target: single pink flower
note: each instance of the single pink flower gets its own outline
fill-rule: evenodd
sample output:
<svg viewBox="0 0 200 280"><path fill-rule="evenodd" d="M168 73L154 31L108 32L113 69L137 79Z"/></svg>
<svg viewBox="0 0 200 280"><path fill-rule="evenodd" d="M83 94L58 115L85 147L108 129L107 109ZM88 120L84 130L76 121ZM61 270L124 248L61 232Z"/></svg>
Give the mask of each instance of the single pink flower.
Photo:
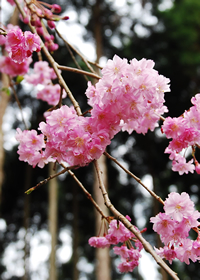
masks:
<svg viewBox="0 0 200 280"><path fill-rule="evenodd" d="M170 264L172 264L172 262L177 256L176 252L175 250L170 248L166 246L163 246L165 247L159 249L155 248L156 253L162 258L164 258L169 261Z"/></svg>
<svg viewBox="0 0 200 280"><path fill-rule="evenodd" d="M173 192L171 193L170 193L164 203L164 209L167 215L171 216L175 221L181 222L184 217L187 218L194 213L194 204L191 200L188 194L184 192L180 194Z"/></svg>
<svg viewBox="0 0 200 280"><path fill-rule="evenodd" d="M98 248L105 248L110 246L110 244L106 238L104 237L91 237L88 242L90 246Z"/></svg>

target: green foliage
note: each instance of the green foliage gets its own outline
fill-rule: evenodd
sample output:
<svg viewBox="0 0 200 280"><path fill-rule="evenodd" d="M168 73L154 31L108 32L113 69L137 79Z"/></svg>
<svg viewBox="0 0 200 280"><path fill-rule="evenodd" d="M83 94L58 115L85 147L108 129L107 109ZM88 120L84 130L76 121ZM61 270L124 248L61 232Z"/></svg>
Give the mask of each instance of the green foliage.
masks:
<svg viewBox="0 0 200 280"><path fill-rule="evenodd" d="M1 91L7 93L5 94L10 95L10 89L7 87L3 87L2 89L1 87Z"/></svg>

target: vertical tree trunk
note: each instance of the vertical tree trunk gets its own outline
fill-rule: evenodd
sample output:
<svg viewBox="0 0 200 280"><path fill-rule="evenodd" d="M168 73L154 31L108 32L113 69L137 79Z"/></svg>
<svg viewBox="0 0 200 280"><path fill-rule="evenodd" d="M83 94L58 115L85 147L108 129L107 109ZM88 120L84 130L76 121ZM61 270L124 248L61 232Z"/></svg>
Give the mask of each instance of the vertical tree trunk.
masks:
<svg viewBox="0 0 200 280"><path fill-rule="evenodd" d="M2 186L4 178L4 172L3 168L4 164L4 152L3 143L4 145L3 136L3 132L2 128L3 122L3 117L5 113L8 103L10 97L5 93L6 92L1 91L0 102L0 204L1 206L2 196ZM8 77L3 72L2 74L2 87L8 87L9 85Z"/></svg>
<svg viewBox="0 0 200 280"><path fill-rule="evenodd" d="M109 248L100 249L96 249L96 280L109 280L111 279L110 270L110 263ZM101 5L102 1L100 0L96 0L96 3L94 7L94 34L96 46L96 53L97 57L96 62L99 63L99 59L100 59L103 53L102 48L103 50L102 44L101 11ZM101 193L99 189L99 183L96 175L95 173L94 190L94 197L96 201L103 211L106 216L109 216L109 212L107 207L105 206L103 198ZM106 159L104 155L103 154L99 160L98 160L100 168L103 174L103 180L106 188L108 187L107 176L107 172ZM95 210L96 215L95 219L96 223L95 228L96 226L96 233L98 236L101 225L101 218L99 214Z"/></svg>
<svg viewBox="0 0 200 280"><path fill-rule="evenodd" d="M10 98L4 91L1 91L0 94L0 204L1 206L2 196L2 186L4 178L4 173L3 169L4 161L4 157L3 138L3 129L2 131L3 118L6 109ZM14 25L17 25L18 21L18 16L19 14L17 9L15 9L11 18L9 22ZM9 87L9 82L8 78L6 74L3 73L1 74L2 88L6 87L5 88Z"/></svg>
<svg viewBox="0 0 200 280"><path fill-rule="evenodd" d="M57 278L56 256L57 233L57 205L58 187L57 178L55 178L50 180L49 185L49 229L51 237L51 250L50 259L49 266L50 264L49 273L49 280L56 280ZM49 174L51 175L57 172L53 170L54 163L50 163L49 166Z"/></svg>
<svg viewBox="0 0 200 280"><path fill-rule="evenodd" d="M78 192L78 187L76 183L73 186L73 257L72 255L73 263L73 280L78 280L79 278L79 271L77 267L78 259L79 261L78 248L78 241L79 237L78 226L78 208L79 210L78 203L78 196L77 198Z"/></svg>
<svg viewBox="0 0 200 280"><path fill-rule="evenodd" d="M29 224L30 210L30 197L32 196L24 194L24 219L23 223L26 233L25 231L24 242L24 272L25 270L24 275L22 278L22 280L26 280L30 279L29 270L29 264L30 248L29 243L30 243L28 235ZM31 182L32 171L32 167L29 165L27 165L26 168L26 174L24 191L25 191L30 188Z"/></svg>
<svg viewBox="0 0 200 280"><path fill-rule="evenodd" d="M96 279L99 280L109 280L111 279L110 270L110 263L109 248L103 248L105 249L100 248L98 249L97 247L96 252L96 262L97 260L96 267ZM103 198L99 188L99 184L97 176L95 174L94 189L94 197L96 201L103 211L106 216L109 216L109 212L107 207L105 206ZM106 158L103 154L98 161L100 168L102 172L103 179L106 189L107 187L107 173ZM101 217L99 213L95 210L95 212L96 218L95 216L96 236L97 234L98 236L101 225Z"/></svg>

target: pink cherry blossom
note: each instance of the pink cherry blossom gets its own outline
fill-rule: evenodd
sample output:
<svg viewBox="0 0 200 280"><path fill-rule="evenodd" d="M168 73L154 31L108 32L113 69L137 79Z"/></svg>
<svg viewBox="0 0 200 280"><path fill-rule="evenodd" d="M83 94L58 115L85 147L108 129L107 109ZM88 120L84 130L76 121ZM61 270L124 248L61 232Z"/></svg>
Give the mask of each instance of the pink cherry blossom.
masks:
<svg viewBox="0 0 200 280"><path fill-rule="evenodd" d="M177 256L176 252L175 250L168 247L169 246L164 246L164 247L159 249L155 248L156 253L162 258L164 258L169 261L170 264L172 264L172 262Z"/></svg>
<svg viewBox="0 0 200 280"><path fill-rule="evenodd" d="M40 46L40 41L41 43L40 37L36 34L31 33L30 31L26 31L24 34L25 42L26 50L30 52L31 54L34 51L40 51L41 47Z"/></svg>
<svg viewBox="0 0 200 280"><path fill-rule="evenodd" d="M178 171L180 175L184 174L184 173L188 174L188 172L189 172L193 173L195 169L194 163L193 165L192 162L193 164L193 159L192 159L188 162L187 163L185 157L182 157L180 154L179 157L175 159L172 163L172 170L174 171Z"/></svg>
<svg viewBox="0 0 200 280"><path fill-rule="evenodd" d="M110 244L106 238L104 237L91 237L88 242L90 245L91 246L97 248L105 248L110 246Z"/></svg>
<svg viewBox="0 0 200 280"><path fill-rule="evenodd" d="M23 34L22 30L18 27L19 28L13 27L15 28L10 29L7 34L6 39L7 50L11 59L17 63L21 63L25 61L29 56L31 56L33 51L40 51L41 47L40 46L40 39L38 35L37 34L33 34L29 31L25 31Z"/></svg>
<svg viewBox="0 0 200 280"><path fill-rule="evenodd" d="M113 79L115 78L119 78L123 75L125 75L127 67L127 60L125 59L120 59L116 54L113 58L113 60L108 60L107 64L103 69L102 71L103 75L104 75Z"/></svg>
<svg viewBox="0 0 200 280"><path fill-rule="evenodd" d="M180 194L173 192L169 194L167 199L165 201L164 205L164 209L167 215L171 216L173 219L179 222L181 222L183 218L187 218L194 213L194 204L190 199L189 195L187 193L183 192Z"/></svg>
<svg viewBox="0 0 200 280"><path fill-rule="evenodd" d="M119 264L118 267L118 268L121 273L132 272L134 268L136 268L139 264L139 262L134 260L130 261L125 261Z"/></svg>
<svg viewBox="0 0 200 280"><path fill-rule="evenodd" d="M51 84L49 85L45 85L45 87L37 92L37 98L47 102L50 105L54 105L54 106L58 104L60 98L60 94L61 88L59 84L54 84L56 85ZM65 93L67 92L63 91L62 98L65 98L67 94Z"/></svg>
<svg viewBox="0 0 200 280"><path fill-rule="evenodd" d="M181 247L180 245L177 249L176 247L176 254L178 259L182 262L184 262L189 265L190 263L189 259L190 259L194 262L196 262L198 258L197 257L196 252L197 251L193 250L193 241L189 239L184 239L182 242Z"/></svg>
<svg viewBox="0 0 200 280"><path fill-rule="evenodd" d="M5 73L10 76L13 77L15 77L19 75L23 75L27 73L29 68L29 66L33 59L29 58L23 62L19 64L19 63L14 62L11 58L6 56L2 56L1 58L0 56L0 72Z"/></svg>
<svg viewBox="0 0 200 280"><path fill-rule="evenodd" d="M116 220L112 220L110 224L109 223L108 235L107 233L106 237L111 244L116 244L120 242L122 243L129 239L133 237L133 235L121 222Z"/></svg>
<svg viewBox="0 0 200 280"><path fill-rule="evenodd" d="M160 213L155 217L151 217L150 220L154 225L153 226L153 230L157 232L158 234L163 235L169 235L169 233L171 233L174 227L174 222L169 216L164 213Z"/></svg>

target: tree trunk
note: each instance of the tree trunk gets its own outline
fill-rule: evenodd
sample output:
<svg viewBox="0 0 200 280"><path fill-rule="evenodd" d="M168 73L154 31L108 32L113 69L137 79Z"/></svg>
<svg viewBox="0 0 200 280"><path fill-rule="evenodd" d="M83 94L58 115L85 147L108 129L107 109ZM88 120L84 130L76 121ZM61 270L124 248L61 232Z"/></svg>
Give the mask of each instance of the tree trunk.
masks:
<svg viewBox="0 0 200 280"><path fill-rule="evenodd" d="M79 207L78 202L78 187L76 183L73 186L73 257L72 255L73 263L73 280L78 280L79 278L79 271L77 267L78 259L79 261L78 248L79 233L78 228L78 211Z"/></svg>
<svg viewBox="0 0 200 280"><path fill-rule="evenodd" d="M49 280L56 280L57 278L56 256L57 234L57 212L58 204L57 206L58 187L57 178L55 178L50 180L49 185L49 230L51 237L51 250L50 259ZM49 174L51 175L57 173L55 172L57 171L53 170L54 164L50 162L49 167Z"/></svg>
<svg viewBox="0 0 200 280"><path fill-rule="evenodd" d="M110 263L109 248L103 248L105 249L100 248L96 248L96 279L99 280L109 280L111 279L110 272ZM103 197L99 188L99 184L97 176L95 174L94 187L94 198L99 206L100 206L106 216L109 216L109 212L107 207L105 206ZM107 173L106 158L103 154L98 161L100 168L102 172L103 179L106 189L107 187ZM95 210L95 216L96 236L97 234L98 236L101 225L101 217L99 213Z"/></svg>
<svg viewBox="0 0 200 280"><path fill-rule="evenodd" d="M29 243L30 245L30 241L27 233L28 233L29 226L30 208L30 197L32 196L24 194L24 219L23 223L26 233L25 231L24 242L24 272L25 270L24 275L22 278L22 280L26 280L30 279L29 270L29 264L30 248ZM31 182L32 171L32 167L29 165L26 166L25 182L24 191L25 191L30 188Z"/></svg>
<svg viewBox="0 0 200 280"><path fill-rule="evenodd" d="M96 252L96 280L109 280L111 279L110 270L110 263L109 248L99 249L97 247ZM101 5L102 1L100 0L96 0L96 3L94 7L94 34L96 46L96 53L97 57L96 62L99 63L99 60L103 54L102 39L101 9ZM95 171L94 190L94 198L103 211L106 216L109 216L109 212L107 207L105 206L103 198L99 188L99 184L98 179ZM107 172L106 159L104 155L102 155L98 161L101 170L103 174L103 180L106 188L106 190L108 186L107 177ZM101 217L97 211L95 211L95 216L96 225L95 223L96 231L96 236L97 234L98 236L101 225Z"/></svg>
<svg viewBox="0 0 200 280"><path fill-rule="evenodd" d="M5 113L10 97L11 96L7 95L4 91L1 91L0 94L0 204L1 206L2 196L2 186L4 178L4 172L3 168L4 164L4 152L3 143L4 145L3 138L3 132L2 127L3 121L3 117ZM19 18L18 20L18 16L19 14L17 9L15 9L11 18L9 22L14 25L17 25ZM9 82L8 78L6 74L3 73L1 74L2 88L8 88L9 86Z"/></svg>
<svg viewBox="0 0 200 280"><path fill-rule="evenodd" d="M4 178L4 168L3 170L4 164L4 152L3 143L4 145L3 136L3 132L2 128L3 122L3 117L5 113L9 100L10 96L8 96L5 92L1 91L0 108L0 204L1 206L2 196L2 186ZM8 87L9 85L8 77L3 72L2 74L2 87Z"/></svg>

